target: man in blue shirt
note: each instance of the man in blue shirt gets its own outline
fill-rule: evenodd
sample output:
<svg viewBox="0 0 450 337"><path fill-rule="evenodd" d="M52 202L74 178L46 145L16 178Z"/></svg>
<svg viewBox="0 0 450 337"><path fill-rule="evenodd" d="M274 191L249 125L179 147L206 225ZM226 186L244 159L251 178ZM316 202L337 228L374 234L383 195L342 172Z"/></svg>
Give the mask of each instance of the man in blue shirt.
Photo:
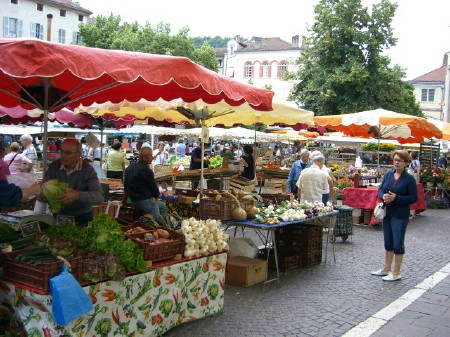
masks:
<svg viewBox="0 0 450 337"><path fill-rule="evenodd" d="M294 162L290 170L288 178L286 185L286 188L287 192L292 192L295 198L298 194L298 188L296 184L300 176L300 174L303 169L311 166L311 162L309 160L310 153L307 149L303 149L300 153L300 159Z"/></svg>

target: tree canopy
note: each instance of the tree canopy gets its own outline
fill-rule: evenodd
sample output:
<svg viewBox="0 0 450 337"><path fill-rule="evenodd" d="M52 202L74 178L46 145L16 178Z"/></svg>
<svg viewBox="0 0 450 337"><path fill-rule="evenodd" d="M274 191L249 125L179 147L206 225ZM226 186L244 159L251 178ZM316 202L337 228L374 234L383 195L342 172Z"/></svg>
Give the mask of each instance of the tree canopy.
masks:
<svg viewBox="0 0 450 337"><path fill-rule="evenodd" d="M165 55L181 56L186 57L199 64L213 71L218 71L218 63L216 58L214 49L206 42L199 48L194 48L193 39L188 36L189 28L185 27L181 28L177 34L171 36L171 29L170 24L160 22L154 29L147 21L145 26L140 26L137 22L131 23L121 22L121 17L112 15L108 17L100 15L95 18L94 23L82 23L78 26L82 37L82 45L106 49L115 49Z"/></svg>
<svg viewBox="0 0 450 337"><path fill-rule="evenodd" d="M361 0L321 0L315 8L315 21L310 30L310 37L304 39L305 48L296 62L299 66L299 71L290 77L298 81L291 92L290 99L319 115L327 115L348 113L379 108L415 115L423 115L415 98L412 84L403 80L406 72L399 66L390 67L390 58L383 55L383 51L396 45L397 40L394 36L391 24L398 5L385 0L373 5L371 13L361 4Z"/></svg>

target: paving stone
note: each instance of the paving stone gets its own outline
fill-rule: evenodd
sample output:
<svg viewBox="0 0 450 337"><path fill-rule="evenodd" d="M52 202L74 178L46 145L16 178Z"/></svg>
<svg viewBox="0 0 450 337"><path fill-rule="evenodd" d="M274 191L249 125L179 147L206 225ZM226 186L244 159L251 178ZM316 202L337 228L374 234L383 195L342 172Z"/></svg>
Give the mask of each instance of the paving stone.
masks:
<svg viewBox="0 0 450 337"><path fill-rule="evenodd" d="M333 262L330 248L327 262L310 268L299 268L282 275L279 284L275 282L265 285L260 284L249 288L243 288L226 285L225 290L225 302L223 314L205 318L184 324L167 332L164 336L181 336L212 337L204 331L213 331L215 336L237 337L242 336L282 336L281 331L285 332L284 336L319 337L338 337L367 319L447 264L450 256L449 233L450 212L446 210L427 210L423 215L410 221L406 235L406 253L402 270L403 280L392 284L387 284L379 278L370 275L370 271L381 266L384 260L383 235L380 227L370 228L354 227L353 241L344 243L337 241L335 245L336 263ZM394 337L387 328L393 323L392 329L400 336L414 337L434 333L440 329L445 332L446 326L438 326L431 321L427 323L435 326L434 330L422 326L405 324L403 327L411 334L405 335L395 327L396 320L407 322L422 319L425 324L427 315L435 315L450 319L450 300L446 298L450 283L450 276L430 290L419 302L420 307L408 307L373 335L379 337ZM247 230L245 234L257 242L257 238ZM449 334L434 334L435 337L450 336ZM445 310L435 310L442 306Z"/></svg>
<svg viewBox="0 0 450 337"><path fill-rule="evenodd" d="M407 310L411 311L415 311L421 313L432 315L434 314L436 315L440 315L444 313L447 309L447 307L439 304L432 304L424 302L418 301L417 301L408 306Z"/></svg>
<svg viewBox="0 0 450 337"><path fill-rule="evenodd" d="M375 333L370 336L373 337L426 337L433 331L429 329L421 327L413 326L399 322L394 321L388 323Z"/></svg>

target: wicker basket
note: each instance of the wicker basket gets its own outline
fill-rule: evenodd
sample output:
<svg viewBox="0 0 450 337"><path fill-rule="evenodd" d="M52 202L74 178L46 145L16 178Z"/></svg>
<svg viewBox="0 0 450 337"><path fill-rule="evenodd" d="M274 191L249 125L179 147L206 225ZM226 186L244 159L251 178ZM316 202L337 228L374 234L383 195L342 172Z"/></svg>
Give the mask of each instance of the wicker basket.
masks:
<svg viewBox="0 0 450 337"><path fill-rule="evenodd" d="M231 220L233 211L236 207L236 203L234 200L221 198L221 200L217 200L209 198L201 198L200 201L200 218L209 218L223 220ZM248 201L240 200L241 207L244 209L248 206L253 203Z"/></svg>
<svg viewBox="0 0 450 337"><path fill-rule="evenodd" d="M294 197L292 193L284 193L272 194L264 193L260 195L263 200L264 203L267 204L271 201L275 203L275 204L279 204L284 201L291 201L291 203L294 199Z"/></svg>
<svg viewBox="0 0 450 337"><path fill-rule="evenodd" d="M176 231L169 229L165 227L157 227L152 229L155 230L159 228L167 231L170 233L170 237L173 241L151 245L148 243L144 243L135 239L144 237L145 232L133 234L126 234L126 236L138 244L143 251L144 260L153 262L165 260L169 259L173 259L177 254L184 254L184 249L185 239L184 235Z"/></svg>
<svg viewBox="0 0 450 337"><path fill-rule="evenodd" d="M49 263L41 265L35 265L15 260L14 257L24 250L20 250L5 254L5 257L3 265L3 278L7 280L15 282L41 290L48 292L50 289L49 279L60 274L62 271L63 262L61 261ZM68 260L71 266L71 274L80 282L82 279L82 257L76 257Z"/></svg>
<svg viewBox="0 0 450 337"><path fill-rule="evenodd" d="M138 220L141 215L141 211L138 210L133 207L127 206L122 206L119 211L118 218L129 222L133 222L137 220Z"/></svg>

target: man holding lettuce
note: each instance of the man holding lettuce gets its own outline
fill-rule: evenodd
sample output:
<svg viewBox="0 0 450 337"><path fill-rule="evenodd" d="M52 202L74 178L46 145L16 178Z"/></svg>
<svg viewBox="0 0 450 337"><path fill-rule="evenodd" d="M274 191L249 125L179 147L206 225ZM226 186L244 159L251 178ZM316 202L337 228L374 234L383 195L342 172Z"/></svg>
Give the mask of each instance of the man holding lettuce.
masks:
<svg viewBox="0 0 450 337"><path fill-rule="evenodd" d="M73 138L68 138L62 141L60 151L60 158L49 165L43 179L42 194L48 203L54 216L59 215L57 214L74 216L77 223L84 225L93 219L92 206L103 202L102 189L96 173L90 164L82 160L82 147L80 142Z"/></svg>

